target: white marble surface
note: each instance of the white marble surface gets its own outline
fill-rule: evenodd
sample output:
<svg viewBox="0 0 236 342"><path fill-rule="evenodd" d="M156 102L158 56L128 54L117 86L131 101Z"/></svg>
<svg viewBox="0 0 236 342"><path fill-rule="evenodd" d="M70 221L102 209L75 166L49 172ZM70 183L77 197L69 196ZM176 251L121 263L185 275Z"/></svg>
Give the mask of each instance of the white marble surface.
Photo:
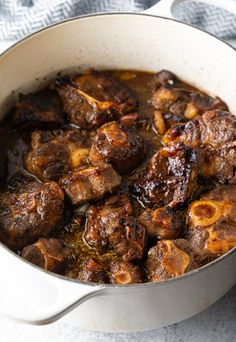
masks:
<svg viewBox="0 0 236 342"><path fill-rule="evenodd" d="M35 342L103 342L132 342L136 341L141 342L232 342L236 341L236 285L228 294L210 308L194 317L180 323L164 328L147 332L135 333L128 334L122 333L117 334L107 333L100 333L88 331L84 331L75 326L69 326L63 319L51 325L45 326L30 326L17 323L0 316L0 342L26 342L30 341ZM0 43L0 52L9 46L8 42ZM232 45L236 46L236 41L230 41Z"/></svg>
<svg viewBox="0 0 236 342"><path fill-rule="evenodd" d="M65 342L115 342L164 342L232 342L236 341L236 286L228 294L210 308L198 315L180 323L164 328L147 332L123 334L125 333L114 334L110 333L100 333L88 331L83 331L74 326L70 326L62 320L47 326L29 326L13 322L4 318L0 318L0 342Z"/></svg>

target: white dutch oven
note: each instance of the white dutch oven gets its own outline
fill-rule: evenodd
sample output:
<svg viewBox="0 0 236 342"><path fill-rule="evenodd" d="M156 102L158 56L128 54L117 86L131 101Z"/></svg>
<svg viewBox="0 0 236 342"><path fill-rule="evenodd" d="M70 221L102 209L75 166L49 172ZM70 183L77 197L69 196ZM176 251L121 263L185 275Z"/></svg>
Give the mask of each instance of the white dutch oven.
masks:
<svg viewBox="0 0 236 342"><path fill-rule="evenodd" d="M42 79L46 74L50 78L62 70L75 70L88 67L112 69L133 69L155 71L165 68L171 70L184 80L205 91L220 96L228 105L232 112L236 114L236 51L225 43L211 35L193 27L167 18L144 14L129 14L101 14L76 18L50 27L32 35L11 48L0 56L0 114L4 115L19 91L27 91L37 87L40 82L35 79ZM52 322L66 315L68 320L81 327L89 329L107 331L138 331L161 327L180 321L205 309L226 293L236 282L236 253L235 249L208 265L183 276L158 283L149 283L131 286L100 285L86 284L55 275L30 264L14 254L4 246L0 244L0 312L4 315L20 321L36 324L44 324ZM147 12L171 17L170 10L173 4L181 1L163 0ZM221 6L236 14L236 3L232 0L208 0L207 2Z"/></svg>

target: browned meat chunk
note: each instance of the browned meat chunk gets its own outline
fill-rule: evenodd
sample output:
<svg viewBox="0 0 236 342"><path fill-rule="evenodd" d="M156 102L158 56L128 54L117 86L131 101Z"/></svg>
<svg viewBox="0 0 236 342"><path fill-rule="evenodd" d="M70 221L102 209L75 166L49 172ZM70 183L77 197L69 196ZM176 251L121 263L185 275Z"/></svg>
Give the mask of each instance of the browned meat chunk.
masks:
<svg viewBox="0 0 236 342"><path fill-rule="evenodd" d="M195 188L197 176L198 156L197 151L181 144L177 144L167 147L161 148L151 159L148 167L141 175L131 186L131 191L145 207L162 207L166 205L170 207L175 207L178 205L183 203L190 198Z"/></svg>
<svg viewBox="0 0 236 342"><path fill-rule="evenodd" d="M97 200L103 197L105 194L110 193L117 188L120 184L122 179L116 172L110 164L104 164L99 166L86 166L77 168L71 171L60 179L60 183L62 187L70 199L73 205L79 205L92 200Z"/></svg>
<svg viewBox="0 0 236 342"><path fill-rule="evenodd" d="M154 126L159 133L163 135L165 129L161 127L167 127L187 119L191 119L197 115L202 114L206 111L216 109L227 110L225 103L218 98L212 98L194 89L187 88L183 88L183 86L174 74L164 70L155 75L155 91L152 98L152 104L156 109L153 120ZM164 126L160 123L163 119Z"/></svg>
<svg viewBox="0 0 236 342"><path fill-rule="evenodd" d="M107 246L109 242L108 239L107 233L110 229L112 232L112 227L117 225L120 218L123 218L127 216L132 215L133 209L130 200L126 194L120 194L109 197L105 202L90 206L86 213L87 219L86 228L85 232L84 237L86 241L89 245L100 249L101 248Z"/></svg>
<svg viewBox="0 0 236 342"><path fill-rule="evenodd" d="M222 145L232 145L235 140L236 132L235 134L236 124L236 120L235 116L228 112L219 110L206 111L202 116L198 116L192 120L184 124L178 125L169 130L163 138L164 143L170 143L178 141L182 142L186 145L190 147L195 147L202 146L206 147L210 146L216 148L221 148Z"/></svg>
<svg viewBox="0 0 236 342"><path fill-rule="evenodd" d="M176 76L171 72L167 70L161 70L161 71L156 73L154 76L154 81L155 89L157 89L162 86L165 85L174 85L178 80Z"/></svg>
<svg viewBox="0 0 236 342"><path fill-rule="evenodd" d="M63 245L59 239L50 238L50 239L41 238L35 243L24 248L21 254L22 257L27 260L34 264L47 270L54 271L60 266L66 262L70 257L72 252L70 248Z"/></svg>
<svg viewBox="0 0 236 342"><path fill-rule="evenodd" d="M59 225L63 217L64 203L64 196L62 191L56 183L52 182L45 183L31 182L26 185L22 185L13 193L2 193L0 199L0 240L9 247L14 250L19 250L28 245L35 242L41 237L47 237L51 231Z"/></svg>
<svg viewBox="0 0 236 342"><path fill-rule="evenodd" d="M111 285L112 284L128 284L141 283L143 280L142 273L140 267L129 262L126 262L118 260L111 261L109 275Z"/></svg>
<svg viewBox="0 0 236 342"><path fill-rule="evenodd" d="M17 125L29 125L33 126L41 124L51 124L49 125L62 124L63 122L63 113L61 108L60 99L56 91L47 90L43 90L35 93L29 94L20 94L18 102L16 102L13 117L13 122Z"/></svg>
<svg viewBox="0 0 236 342"><path fill-rule="evenodd" d="M103 123L117 119L124 114L134 111L137 106L137 101L133 93L123 84L109 74L104 72L99 72L94 70L90 70L82 74L71 77L64 77L57 80L55 84L63 103L64 111L66 112L71 123L75 124L83 128L89 128L102 125Z"/></svg>
<svg viewBox="0 0 236 342"><path fill-rule="evenodd" d="M227 252L232 248L236 246L236 185L228 185L226 186L220 186L201 197L200 199L191 203L188 214L188 220L190 240L190 246L194 249L195 253L201 257L208 256L218 256Z"/></svg>
<svg viewBox="0 0 236 342"><path fill-rule="evenodd" d="M176 239L179 235L183 229L184 225L184 220L185 214L183 210L174 210L170 208L166 207L156 209L152 210L153 209L147 209L140 215L139 219L142 224L145 228L147 233L150 237L154 237L160 239Z"/></svg>
<svg viewBox="0 0 236 342"><path fill-rule="evenodd" d="M95 164L102 160L108 163L111 163L115 170L120 173L123 174L131 171L140 163L143 158L145 150L143 140L139 134L134 130L128 129L123 125L116 122L109 122L102 126L98 131L93 144L91 148L90 155L90 161Z"/></svg>
<svg viewBox="0 0 236 342"><path fill-rule="evenodd" d="M139 223L135 217L125 217L119 219L116 225L112 225L108 227L107 232L107 236L110 244L114 249L117 254L125 261L129 261L138 260L142 258L145 247L145 228Z"/></svg>
<svg viewBox="0 0 236 342"><path fill-rule="evenodd" d="M87 222L84 237L85 241L90 245L99 249L103 247L112 247L119 256L121 256L124 261L137 260L142 257L145 246L145 230L143 226L139 224L135 218L131 216L133 210L129 198L124 193L119 195L110 197L105 203L101 203L95 206L90 207L87 212Z"/></svg>
<svg viewBox="0 0 236 342"><path fill-rule="evenodd" d="M187 272L192 270L197 267L189 247L188 241L181 239L175 240L162 240L157 243L157 245L151 248L148 253L148 258L146 263L146 267L148 272L148 280L152 282L157 282L173 277L182 275Z"/></svg>
<svg viewBox="0 0 236 342"><path fill-rule="evenodd" d="M155 108L164 112L169 112L176 115L182 116L183 118L190 119L194 118L197 115L202 114L206 111L216 109L223 110L227 110L226 105L219 99L214 99L200 93L185 89L177 88L167 85L165 86L161 86L154 94L152 99L152 103Z"/></svg>
<svg viewBox="0 0 236 342"><path fill-rule="evenodd" d="M184 124L175 126L167 132L163 139L164 142L168 144L174 142L181 142L190 147L197 147L202 149L203 156L203 160L200 171L204 177L209 177L214 176L223 181L228 180L233 181L235 177L236 157L236 120L235 116L228 112L217 110L209 111Z"/></svg>
<svg viewBox="0 0 236 342"><path fill-rule="evenodd" d="M99 262L95 260L91 257L88 257L88 258L84 260L81 270L79 273L78 278L81 281L85 282L102 283L106 283L106 277L105 272L103 267Z"/></svg>
<svg viewBox="0 0 236 342"><path fill-rule="evenodd" d="M32 133L31 150L25 155L25 166L28 171L38 177L39 179L44 181L49 180L57 180L65 173L69 170L87 163L90 143L86 133L83 131L72 129L65 131L60 130L52 131L36 131Z"/></svg>

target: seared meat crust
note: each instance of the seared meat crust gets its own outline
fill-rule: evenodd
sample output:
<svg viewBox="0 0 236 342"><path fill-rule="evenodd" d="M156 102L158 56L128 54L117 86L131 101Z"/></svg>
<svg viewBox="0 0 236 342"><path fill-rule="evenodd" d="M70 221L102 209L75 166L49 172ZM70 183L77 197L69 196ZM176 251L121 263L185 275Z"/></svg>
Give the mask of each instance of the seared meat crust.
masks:
<svg viewBox="0 0 236 342"><path fill-rule="evenodd" d="M192 254L188 241L181 239L175 240L162 240L156 243L158 244L151 248L148 253L148 257L146 262L146 266L148 273L148 280L152 282L158 282L173 277L182 275L193 269L197 268L197 265Z"/></svg>
<svg viewBox="0 0 236 342"><path fill-rule="evenodd" d="M56 91L48 90L43 90L38 92L30 94L20 94L18 100L15 105L13 117L13 121L15 125L33 126L40 125L58 125L63 123L63 112L61 106L60 99Z"/></svg>
<svg viewBox="0 0 236 342"><path fill-rule="evenodd" d="M100 161L104 161L108 163L111 163L115 170L120 173L123 174L127 173L133 170L140 163L144 156L145 148L143 140L136 130L127 128L123 125L116 122L109 122L104 125L98 129L97 134L92 145L89 158L90 158L91 163L99 163Z"/></svg>
<svg viewBox="0 0 236 342"><path fill-rule="evenodd" d="M11 193L9 192L1 194L0 203L0 240L13 250L19 250L28 245L37 241L41 237L47 237L53 229L57 228L60 224L63 216L64 204L64 196L62 191L56 183L52 182L45 183L31 182L29 184L23 185L16 190L16 192Z"/></svg>
<svg viewBox="0 0 236 342"><path fill-rule="evenodd" d="M38 241L31 245L26 246L22 251L21 256L25 259L29 261L38 266L47 270L53 271L67 261L71 257L72 251L69 247L64 247L59 239L50 238L50 239L41 238Z"/></svg>
<svg viewBox="0 0 236 342"><path fill-rule="evenodd" d="M91 246L98 248L106 247L108 244L107 231L112 230L113 226L117 225L119 218L123 218L127 216L132 215L133 211L132 205L127 195L125 194L119 194L110 197L104 201L99 204L93 205L89 207L86 213L87 220L85 232L84 237L87 243Z"/></svg>
<svg viewBox="0 0 236 342"><path fill-rule="evenodd" d="M197 151L181 144L175 144L160 149L151 159L148 168L141 175L131 186L131 191L139 200L144 206L157 208L168 205L169 207L174 208L178 205L184 204L186 200L190 199L195 188L197 178L198 156Z"/></svg>
<svg viewBox="0 0 236 342"><path fill-rule="evenodd" d="M146 241L145 228L140 224L136 218L131 216L126 216L128 217L120 218L115 226L110 226L107 232L108 239L110 244L114 249L117 255L121 257L123 261L127 261L140 260L142 257L144 252Z"/></svg>
<svg viewBox="0 0 236 342"><path fill-rule="evenodd" d="M98 166L87 166L76 168L65 175L60 179L61 186L64 190L71 201L73 205L80 205L89 201L101 199L105 195L114 191L120 184L122 179L112 167L111 165L107 164L103 164Z"/></svg>
<svg viewBox="0 0 236 342"><path fill-rule="evenodd" d="M103 265L102 265L92 257L89 257L85 260L84 260L81 271L79 272L78 279L81 281L86 282L101 283L106 283L106 276Z"/></svg>
<svg viewBox="0 0 236 342"><path fill-rule="evenodd" d="M143 211L139 218L140 222L145 228L147 233L150 237L154 237L160 239L176 239L180 234L185 224L185 211L183 210L172 209L167 207L162 207L155 209L147 209Z"/></svg>
<svg viewBox="0 0 236 342"><path fill-rule="evenodd" d="M71 77L66 77L59 79L54 83L63 103L63 107L71 123L75 124L82 128L91 128L100 126L106 122L117 119L126 113L129 113L136 110L137 106L137 101L132 91L118 80L107 73L93 70L88 70L87 72Z"/></svg>
<svg viewBox="0 0 236 342"><path fill-rule="evenodd" d="M24 162L26 170L44 181L51 180L58 180L63 174L72 169L87 163L88 159L90 140L85 132L73 129L65 131L60 130L50 131L34 131L31 135L31 150L26 154Z"/></svg>
<svg viewBox="0 0 236 342"><path fill-rule="evenodd" d="M163 138L163 142L168 144L172 143L181 142L192 148L200 148L202 152L203 160L200 166L200 173L205 177L215 177L222 182L235 180L236 156L236 120L235 116L228 112L217 110L209 111L184 124L178 125L168 131Z"/></svg>
<svg viewBox="0 0 236 342"><path fill-rule="evenodd" d="M107 201L98 205L90 207L87 212L87 223L84 238L89 245L97 248L98 250L105 247L112 247L119 256L125 261L137 260L142 258L145 246L145 228L132 216L133 209L128 197L124 194L110 197Z"/></svg>

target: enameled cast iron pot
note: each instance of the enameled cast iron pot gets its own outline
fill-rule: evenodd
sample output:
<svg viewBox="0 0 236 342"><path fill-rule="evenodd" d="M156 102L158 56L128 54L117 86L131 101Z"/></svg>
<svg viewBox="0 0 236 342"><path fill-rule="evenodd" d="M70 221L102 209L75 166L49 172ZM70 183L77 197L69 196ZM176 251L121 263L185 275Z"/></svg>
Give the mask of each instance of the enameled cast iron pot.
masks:
<svg viewBox="0 0 236 342"><path fill-rule="evenodd" d="M228 105L231 111L236 115L236 51L224 42L201 30L166 17L170 17L172 6L181 1L163 0L146 13L132 14L125 13L99 14L77 18L59 23L32 35L9 49L0 56L0 112L2 118L19 92L35 89L62 70L74 71L88 67L112 69L129 69L146 70L155 72L162 69L168 69L174 72L183 80L211 94L221 97ZM220 258L201 268L182 276L158 283L147 283L139 285L106 285L86 284L47 272L25 261L0 244L0 313L17 320L35 324L44 324L52 322L66 315L65 319L72 324L89 329L105 331L138 331L161 327L183 320L207 308L227 292L236 282L236 248ZM236 3L232 0L204 0L206 2L218 5L236 14ZM148 13L164 15L164 17L146 14Z"/></svg>

